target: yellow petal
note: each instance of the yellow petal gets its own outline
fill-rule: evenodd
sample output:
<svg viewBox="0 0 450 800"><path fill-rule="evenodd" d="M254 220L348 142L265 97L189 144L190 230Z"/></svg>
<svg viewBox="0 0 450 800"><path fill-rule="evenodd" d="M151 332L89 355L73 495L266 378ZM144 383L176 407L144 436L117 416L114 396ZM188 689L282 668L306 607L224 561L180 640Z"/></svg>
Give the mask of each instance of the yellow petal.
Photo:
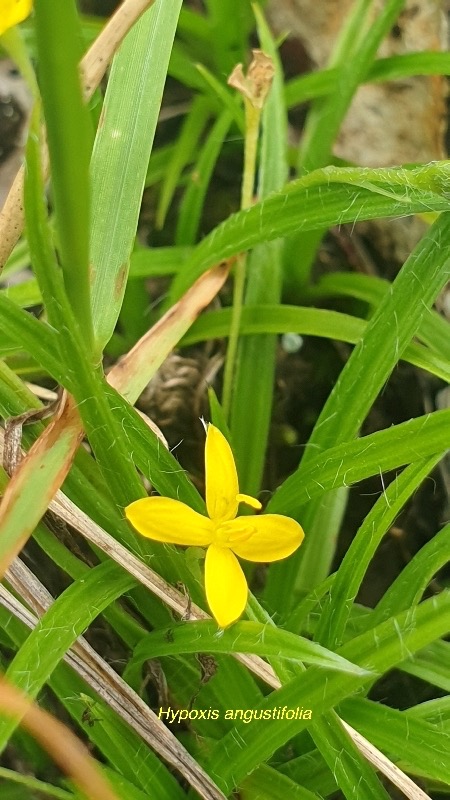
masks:
<svg viewBox="0 0 450 800"><path fill-rule="evenodd" d="M236 515L238 507L238 494L239 490L237 473L234 459L230 445L219 429L209 423L207 432L205 450L206 507L210 518L216 521L232 520Z"/></svg>
<svg viewBox="0 0 450 800"><path fill-rule="evenodd" d="M238 556L247 560L258 562L270 562L285 558L293 553L302 543L304 536L303 530L299 524L291 518L281 515L268 514L254 517L243 517L227 522L224 527L231 540L233 539L233 528L236 527L242 538L242 530L243 526L253 529L251 536L241 541L236 541L231 545L233 550Z"/></svg>
<svg viewBox="0 0 450 800"><path fill-rule="evenodd" d="M134 528L142 535L157 541L174 544L205 547L211 542L212 538L213 525L208 518L198 513L183 503L169 498L159 497L147 497L133 502L125 508L125 515Z"/></svg>
<svg viewBox="0 0 450 800"><path fill-rule="evenodd" d="M221 628L225 628L238 619L245 609L248 593L246 578L238 561L230 549L212 545L207 550L205 562L205 584L207 601L213 616Z"/></svg>
<svg viewBox="0 0 450 800"><path fill-rule="evenodd" d="M261 510L262 506L261 502L254 497L243 494L237 494L238 503L244 503L249 506L257 510Z"/></svg>
<svg viewBox="0 0 450 800"><path fill-rule="evenodd" d="M32 0L0 0L0 35L13 26L21 22L30 14L32 6Z"/></svg>

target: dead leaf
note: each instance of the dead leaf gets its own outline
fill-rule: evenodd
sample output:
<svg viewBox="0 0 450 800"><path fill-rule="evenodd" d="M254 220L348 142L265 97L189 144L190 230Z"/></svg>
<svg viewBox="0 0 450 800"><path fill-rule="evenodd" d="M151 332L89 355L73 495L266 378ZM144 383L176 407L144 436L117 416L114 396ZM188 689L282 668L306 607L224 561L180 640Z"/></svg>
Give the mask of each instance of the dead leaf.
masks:
<svg viewBox="0 0 450 800"><path fill-rule="evenodd" d="M223 262L202 275L173 307L169 309L164 315L109 372L106 380L127 400L133 404L166 358L205 307L209 304L223 286L233 261L233 259Z"/></svg>
<svg viewBox="0 0 450 800"><path fill-rule="evenodd" d="M85 747L67 727L29 700L26 695L10 684L5 678L0 676L0 712L17 720L52 757L57 764L72 778L74 782L85 795L92 800L120 800L100 772L94 761Z"/></svg>
<svg viewBox="0 0 450 800"><path fill-rule="evenodd" d="M50 502L68 474L74 456L83 435L80 418L72 398L66 394L61 403L58 413L41 435L35 442L14 473L7 486L0 504L0 537L3 543L0 558L0 576L2 576L11 562L20 551L46 510Z"/></svg>
<svg viewBox="0 0 450 800"><path fill-rule="evenodd" d="M262 109L267 96L271 87L275 71L272 59L260 50L255 49L252 51L253 59L245 76L244 74L242 64L238 64L232 72L227 81L228 85L240 92L251 104L255 108Z"/></svg>

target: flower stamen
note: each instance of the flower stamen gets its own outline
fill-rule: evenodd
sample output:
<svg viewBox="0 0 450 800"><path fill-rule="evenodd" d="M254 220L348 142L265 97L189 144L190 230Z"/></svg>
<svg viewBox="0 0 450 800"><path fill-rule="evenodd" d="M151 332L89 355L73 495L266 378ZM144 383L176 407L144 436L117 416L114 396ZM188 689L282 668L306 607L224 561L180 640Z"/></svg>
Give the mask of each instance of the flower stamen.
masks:
<svg viewBox="0 0 450 800"><path fill-rule="evenodd" d="M256 533L256 529L252 525L247 522L243 522L241 526L234 521L233 521L230 523L224 523L219 526L215 534L214 543L221 545L230 546L235 543L247 541Z"/></svg>

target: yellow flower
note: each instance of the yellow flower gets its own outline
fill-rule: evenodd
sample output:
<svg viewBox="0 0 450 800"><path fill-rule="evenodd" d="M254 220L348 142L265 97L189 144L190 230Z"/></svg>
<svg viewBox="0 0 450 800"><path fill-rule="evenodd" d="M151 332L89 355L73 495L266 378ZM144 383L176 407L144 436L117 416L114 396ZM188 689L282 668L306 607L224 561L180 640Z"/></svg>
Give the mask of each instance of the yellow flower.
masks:
<svg viewBox="0 0 450 800"><path fill-rule="evenodd" d="M31 12L32 4L32 0L0 0L0 35L10 28L24 20Z"/></svg>
<svg viewBox="0 0 450 800"><path fill-rule="evenodd" d="M225 628L239 618L245 609L248 593L246 578L236 557L258 562L270 562L282 559L292 554L300 545L304 537L303 529L296 521L281 515L244 516L236 518L239 503L243 502L256 509L262 508L260 502L254 498L239 493L237 472L230 445L217 427L208 424L205 449L206 500L208 517L198 513L180 501L162 497L149 497L132 502L125 510L126 517L138 532L147 537L162 542L180 545L207 547L205 563L205 580L206 596L211 612L221 628Z"/></svg>

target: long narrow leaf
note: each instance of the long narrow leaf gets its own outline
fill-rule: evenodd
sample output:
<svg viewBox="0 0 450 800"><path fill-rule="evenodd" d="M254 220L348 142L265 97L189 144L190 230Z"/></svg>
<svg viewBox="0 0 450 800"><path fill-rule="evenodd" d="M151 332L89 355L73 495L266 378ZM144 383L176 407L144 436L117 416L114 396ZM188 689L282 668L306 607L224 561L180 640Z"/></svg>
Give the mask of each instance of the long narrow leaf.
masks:
<svg viewBox="0 0 450 800"><path fill-rule="evenodd" d="M297 474L300 478L323 450L356 436L365 418L392 370L419 327L427 309L431 306L450 273L450 214L443 214L429 230L405 263L390 291L383 299L369 323L364 336L354 350L339 377L317 421ZM288 603L295 584L311 586L325 578L329 571L330 563L323 558L324 544L317 535L307 538L301 553L289 561L290 578L284 572L283 599ZM313 526L314 516L321 512L316 504L310 504L304 520L307 529L309 524ZM334 538L337 532L329 527L324 533L324 538ZM271 575L275 582L278 569L276 564ZM339 417L339 425L334 424Z"/></svg>
<svg viewBox="0 0 450 800"><path fill-rule="evenodd" d="M63 3L50 3L46 0L36 0L35 7L36 33L39 61L39 76L45 114L52 175L52 184L58 233L58 241L67 292L74 314L78 318L81 332L89 349L92 343L92 327L89 282L89 236L90 214L89 167L92 134L88 110L83 101L78 65L81 55L81 42L79 38L79 24L74 0Z"/></svg>
<svg viewBox="0 0 450 800"><path fill-rule="evenodd" d="M128 264L135 236L143 188L167 72L168 63L182 0L157 0L153 7L146 12L127 36L114 60L105 98L103 122L95 143L92 162L92 204L93 208L91 248L92 276L92 302L95 342L100 352L112 335L119 313L127 280Z"/></svg>
<svg viewBox="0 0 450 800"><path fill-rule="evenodd" d="M207 767L220 777L220 786L227 792L240 783L243 777L266 759L296 734L311 724L314 715L322 714L353 693L365 683L363 678L344 676L311 668L271 695L258 707L262 712L267 711L268 717L253 720L251 728L243 722L237 722L234 729L217 745ZM339 652L362 666L384 672L395 666L420 648L446 634L450 625L450 592L444 592L440 596L426 601L419 607L395 617L345 645ZM291 719L286 719L286 710L292 710ZM312 715L304 715L304 709L312 709Z"/></svg>
<svg viewBox="0 0 450 800"><path fill-rule="evenodd" d="M213 264L265 241L269 241L299 231L315 230L351 221L394 216L400 216L433 210L446 211L448 201L445 194L446 176L449 168L447 161L437 165L430 165L411 170L401 169L387 169L369 170L330 167L316 171L291 183L287 187L248 209L235 213L205 237L195 250L182 275L177 276L171 291L171 298L179 297L196 278Z"/></svg>
<svg viewBox="0 0 450 800"><path fill-rule="evenodd" d="M345 628L352 605L369 564L382 538L386 533L407 500L433 468L441 456L438 455L412 465L393 481L380 497L366 517L351 544L336 575L324 606L316 632L314 637L325 646L334 648L343 642Z"/></svg>
<svg viewBox="0 0 450 800"><path fill-rule="evenodd" d="M268 657L282 655L283 659L308 663L355 674L360 674L360 668L337 657L335 653L305 639L286 631L279 630L274 626L267 626L254 622L238 622L232 628L223 631L221 638L217 637L217 626L215 622L209 621L191 623L188 627L181 624L170 628L171 636L167 635L167 630L155 631L140 641L135 650L131 667L140 669L145 661L150 657L156 657L187 652L217 652L252 653Z"/></svg>
<svg viewBox="0 0 450 800"><path fill-rule="evenodd" d="M242 309L241 334L258 333L262 335L266 333L283 333L296 332L300 334L329 338L356 344L363 338L367 325L364 320L342 313L324 309L299 306L269 305L250 305ZM409 344L402 355L402 359L429 372L446 381L450 382L450 354L447 341L443 340L443 347L436 346L433 350L416 343ZM181 346L186 346L210 339L226 337L229 333L231 314L230 309L222 309L215 312L209 312L197 319L181 341ZM448 324L442 319L442 324L436 323L439 317L430 315L423 318L417 336L428 339L431 332L436 343L435 331L441 335L450 333L445 329ZM444 353L440 357L434 350L443 349ZM259 352L258 340L261 336L256 339L255 349Z"/></svg>
<svg viewBox="0 0 450 800"><path fill-rule="evenodd" d="M118 580L116 564L105 563L90 571L87 577L74 584L47 613L33 632L28 638L12 662L7 672L7 677L19 688L26 692L29 697L35 697L67 650L90 623L107 605L134 585L134 579L124 572ZM1 721L0 726L0 749L4 748L11 734L17 725L17 721ZM112 583L108 576L115 572L115 579Z"/></svg>

